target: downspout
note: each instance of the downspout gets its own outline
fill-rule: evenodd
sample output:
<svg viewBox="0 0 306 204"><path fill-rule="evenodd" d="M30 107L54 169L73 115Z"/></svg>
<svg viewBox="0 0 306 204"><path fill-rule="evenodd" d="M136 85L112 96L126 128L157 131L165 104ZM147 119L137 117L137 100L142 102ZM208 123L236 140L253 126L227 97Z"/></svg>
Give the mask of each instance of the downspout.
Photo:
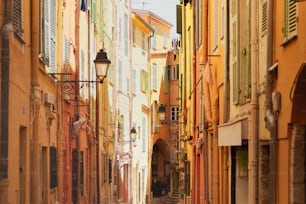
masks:
<svg viewBox="0 0 306 204"><path fill-rule="evenodd" d="M150 196L151 188L151 182L152 172L150 171L151 163L151 159L152 153L151 155L152 150L151 148L153 141L152 143L152 139L150 139L148 140L150 144L149 145L148 157L149 173L148 173L149 175L147 181L146 197L146 202L149 203L151 202L151 194ZM147 51L148 49L147 53L148 69L148 74L149 72L151 76L151 60L150 51L151 39L154 35L154 31L152 28L152 33L147 38L147 47L148 45ZM151 87L149 84L149 94L148 103L150 107L151 105ZM151 129L152 131L152 123L150 123ZM151 130L149 134L152 132ZM153 137L154 136L150 137L153 138ZM152 115L152 112L151 113ZM151 117L152 119L152 116Z"/></svg>
<svg viewBox="0 0 306 204"><path fill-rule="evenodd" d="M31 156L31 178L30 203L36 204L40 203L40 193L37 192L37 189L41 189L40 182L40 166L40 151L39 136L40 134L39 129L40 123L39 118L40 110L40 106L42 102L41 93L41 89L40 84L38 79L39 69L39 61L38 57L40 53L39 52L39 32L40 34L39 27L39 23L37 20L39 16L39 4L35 1L31 1L31 17L32 15L31 22L31 74L32 96L31 101L32 105L34 118L32 127ZM38 191L41 192L41 190Z"/></svg>
<svg viewBox="0 0 306 204"><path fill-rule="evenodd" d="M251 28L250 40L251 54L251 124L249 140L249 180L249 204L257 204L257 177L258 179L257 170L257 157L258 135L258 109L257 86L257 80L258 58L258 21L257 23L258 16L258 0L252 0L251 3L251 24L250 22Z"/></svg>
<svg viewBox="0 0 306 204"><path fill-rule="evenodd" d="M276 119L273 113L272 106L272 78L271 74L268 69L272 64L273 56L272 49L273 43L272 39L273 31L273 2L274 1L270 0L268 2L268 10L267 45L267 68L266 73L265 102L265 106L266 112L265 117L267 121L269 124L267 127L270 133L270 155L269 162L270 176L269 174L270 180L270 185L269 183L270 191L270 203L272 204L276 203L276 161L275 163L276 157L276 144L277 140L276 129Z"/></svg>
<svg viewBox="0 0 306 204"><path fill-rule="evenodd" d="M2 28L2 49L1 58L2 56L1 65L2 66L1 73L1 119L2 117L1 124L0 149L0 179L8 179L8 142L9 122L8 124L9 118L9 83L10 61L10 40L9 42L10 35L13 31L12 17L11 12L11 3L4 1L5 15L5 22Z"/></svg>
<svg viewBox="0 0 306 204"><path fill-rule="evenodd" d="M209 179L208 170L208 134L207 130L208 126L208 122L206 112L206 103L205 103L207 95L207 94L204 93L208 91L205 91L205 87L209 86L208 85L205 79L203 79L204 91L203 95L204 99L203 118L203 123L204 143L204 189L204 197L206 202L209 203L209 191L208 177ZM204 44L205 48L204 52L205 52L206 58L207 61L208 47L208 0L205 0L204 11L205 15L204 16L205 20L204 23L205 29L204 33L206 32ZM211 114L210 116L210 121L211 119Z"/></svg>
<svg viewBox="0 0 306 204"><path fill-rule="evenodd" d="M223 118L223 123L227 123L229 120L229 115L230 110L229 106L230 102L229 93L229 45L229 0L225 1L225 36L224 41L225 39L224 48L224 91ZM230 147L223 147L223 155L224 160L223 165L224 170L223 187L222 198L223 198L220 202L224 203L228 203L229 201L228 190L228 174L228 168L229 152Z"/></svg>

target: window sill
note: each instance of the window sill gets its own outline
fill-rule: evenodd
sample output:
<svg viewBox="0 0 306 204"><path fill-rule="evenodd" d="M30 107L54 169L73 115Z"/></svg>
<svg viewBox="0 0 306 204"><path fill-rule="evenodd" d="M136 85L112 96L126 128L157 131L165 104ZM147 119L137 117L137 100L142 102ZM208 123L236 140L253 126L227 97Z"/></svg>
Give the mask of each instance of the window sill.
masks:
<svg viewBox="0 0 306 204"><path fill-rule="evenodd" d="M294 36L290 38L289 38L282 43L281 46L284 47L296 39L297 39L297 35Z"/></svg>

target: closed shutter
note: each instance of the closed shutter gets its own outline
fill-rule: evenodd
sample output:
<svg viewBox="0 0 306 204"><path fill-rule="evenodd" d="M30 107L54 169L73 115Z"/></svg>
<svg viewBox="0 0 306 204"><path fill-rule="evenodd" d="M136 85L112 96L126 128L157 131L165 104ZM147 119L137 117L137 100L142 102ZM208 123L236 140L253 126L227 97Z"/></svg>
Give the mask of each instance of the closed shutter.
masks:
<svg viewBox="0 0 306 204"><path fill-rule="evenodd" d="M168 93L168 69L166 66L164 69L164 93Z"/></svg>
<svg viewBox="0 0 306 204"><path fill-rule="evenodd" d="M142 150L145 151L146 151L146 130L147 132L146 124L146 120L144 116L142 119Z"/></svg>
<svg viewBox="0 0 306 204"><path fill-rule="evenodd" d="M96 23L97 10L96 5L96 0L90 0L92 1L91 4L91 21L94 23Z"/></svg>
<svg viewBox="0 0 306 204"><path fill-rule="evenodd" d="M23 36L21 36L23 32L22 25L22 4L21 0L14 0L13 3L13 24L15 33L21 37Z"/></svg>
<svg viewBox="0 0 306 204"><path fill-rule="evenodd" d="M230 46L230 50L232 51L230 58L231 62L231 66L233 77L233 91L232 95L234 104L238 104L239 92L239 75L238 56L238 49L239 45L238 41L239 37L238 33L238 7L237 2L236 0L232 0L231 2L230 9L230 33L233 35L230 35L231 42Z"/></svg>
<svg viewBox="0 0 306 204"><path fill-rule="evenodd" d="M56 148L54 147L50 147L50 188L55 188L57 185L57 161Z"/></svg>
<svg viewBox="0 0 306 204"><path fill-rule="evenodd" d="M177 32L178 34L182 34L182 6L180 5L176 5L176 22Z"/></svg>
<svg viewBox="0 0 306 204"><path fill-rule="evenodd" d="M50 72L52 73L56 73L56 29L56 15L57 17L56 8L56 1L51 0L50 3L50 43L50 64L49 62Z"/></svg>
<svg viewBox="0 0 306 204"><path fill-rule="evenodd" d="M297 9L296 2L291 0L285 0L284 3L284 22L283 29L284 41L288 41L289 40L297 35Z"/></svg>
<svg viewBox="0 0 306 204"><path fill-rule="evenodd" d="M44 0L44 58L46 63L48 64L49 62L49 43L50 39L49 38L50 35L49 34L50 30L49 29L50 25L49 27L49 2L48 0Z"/></svg>

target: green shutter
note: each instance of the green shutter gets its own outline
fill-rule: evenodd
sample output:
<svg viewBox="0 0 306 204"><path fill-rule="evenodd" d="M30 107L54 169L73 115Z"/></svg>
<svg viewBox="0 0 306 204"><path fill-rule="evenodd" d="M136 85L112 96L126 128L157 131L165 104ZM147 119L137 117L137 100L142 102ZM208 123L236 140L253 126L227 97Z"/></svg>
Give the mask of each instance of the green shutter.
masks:
<svg viewBox="0 0 306 204"><path fill-rule="evenodd" d="M238 60L239 54L238 56L239 40L238 17L238 9L237 0L232 0L230 6L230 31L232 35L230 35L230 43L231 41L230 48L231 52L232 50L230 61L233 77L233 85L232 94L233 102L234 104L238 104L239 94L239 69Z"/></svg>
<svg viewBox="0 0 306 204"><path fill-rule="evenodd" d="M284 20L283 27L282 32L283 30L284 41L288 41L289 40L297 35L297 9L296 2L291 0L284 0Z"/></svg>
<svg viewBox="0 0 306 204"><path fill-rule="evenodd" d="M182 6L180 5L176 5L176 18L177 28L177 32L178 34L182 34Z"/></svg>
<svg viewBox="0 0 306 204"><path fill-rule="evenodd" d="M164 93L168 93L168 69L166 66L164 69Z"/></svg>

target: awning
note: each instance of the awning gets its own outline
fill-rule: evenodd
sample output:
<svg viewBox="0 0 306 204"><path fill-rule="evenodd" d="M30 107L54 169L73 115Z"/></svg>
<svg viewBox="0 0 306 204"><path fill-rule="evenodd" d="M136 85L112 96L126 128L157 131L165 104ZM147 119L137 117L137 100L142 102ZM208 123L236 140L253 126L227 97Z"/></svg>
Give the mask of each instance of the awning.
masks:
<svg viewBox="0 0 306 204"><path fill-rule="evenodd" d="M247 120L241 120L233 122L224 124L218 126L218 146L241 146L242 144L242 139L247 138Z"/></svg>

